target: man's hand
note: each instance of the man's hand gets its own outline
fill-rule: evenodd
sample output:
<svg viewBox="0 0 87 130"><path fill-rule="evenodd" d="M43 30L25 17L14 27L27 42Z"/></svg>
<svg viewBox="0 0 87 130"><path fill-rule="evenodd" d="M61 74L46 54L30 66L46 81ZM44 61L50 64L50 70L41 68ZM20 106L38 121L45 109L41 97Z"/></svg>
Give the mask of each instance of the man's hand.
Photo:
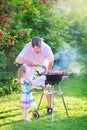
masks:
<svg viewBox="0 0 87 130"><path fill-rule="evenodd" d="M28 61L26 63L28 67L35 67L35 64L32 63L34 62Z"/></svg>
<svg viewBox="0 0 87 130"><path fill-rule="evenodd" d="M43 65L35 65L35 67L37 67L41 68L41 70L40 75L45 74L46 70L46 67Z"/></svg>

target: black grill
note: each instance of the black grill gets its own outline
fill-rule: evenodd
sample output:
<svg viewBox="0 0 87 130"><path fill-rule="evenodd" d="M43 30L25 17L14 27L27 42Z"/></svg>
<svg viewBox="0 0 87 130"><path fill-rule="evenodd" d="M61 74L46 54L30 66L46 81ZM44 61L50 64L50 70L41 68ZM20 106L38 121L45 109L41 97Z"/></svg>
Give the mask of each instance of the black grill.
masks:
<svg viewBox="0 0 87 130"><path fill-rule="evenodd" d="M57 84L62 80L63 74L57 74L55 75L51 74L53 75L49 74L51 75L46 75L46 79L45 84L51 84L52 85Z"/></svg>

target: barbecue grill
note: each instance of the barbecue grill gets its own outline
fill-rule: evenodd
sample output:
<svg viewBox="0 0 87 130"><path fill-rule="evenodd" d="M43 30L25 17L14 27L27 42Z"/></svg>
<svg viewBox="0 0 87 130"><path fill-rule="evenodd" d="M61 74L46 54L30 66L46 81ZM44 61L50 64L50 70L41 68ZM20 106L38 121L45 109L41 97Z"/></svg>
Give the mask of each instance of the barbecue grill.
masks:
<svg viewBox="0 0 87 130"><path fill-rule="evenodd" d="M37 119L38 119L40 115L39 115L38 111L42 100L44 94L50 94L52 98L51 99L51 103L52 107L47 109L47 113L50 114L52 114L52 122L54 122L54 95L56 95L57 94L62 96L62 98L63 104L67 115L68 117L68 112L65 102L62 91L61 90L59 82L60 84L60 82L65 76L64 72L60 71L62 72L57 71L59 72L56 71L52 72L51 72L46 75L44 76L46 76L45 85L49 84L50 86L51 84L51 92L45 92L43 87L40 88L43 88L43 91L41 96L40 99L38 106L36 111L33 112L33 117ZM54 87L56 83L58 86L58 90L56 91L54 91Z"/></svg>

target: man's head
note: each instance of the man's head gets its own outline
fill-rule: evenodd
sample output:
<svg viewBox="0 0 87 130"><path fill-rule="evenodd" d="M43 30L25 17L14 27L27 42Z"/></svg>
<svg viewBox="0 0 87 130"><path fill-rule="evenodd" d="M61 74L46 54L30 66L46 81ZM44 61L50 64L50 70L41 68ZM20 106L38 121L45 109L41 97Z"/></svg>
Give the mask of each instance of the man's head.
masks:
<svg viewBox="0 0 87 130"><path fill-rule="evenodd" d="M32 40L32 45L34 49L35 53L38 53L36 54L40 53L41 50L42 40L40 37L34 37Z"/></svg>
<svg viewBox="0 0 87 130"><path fill-rule="evenodd" d="M42 41L43 40L39 37L34 37L32 40L32 44L33 48L36 46L41 47Z"/></svg>

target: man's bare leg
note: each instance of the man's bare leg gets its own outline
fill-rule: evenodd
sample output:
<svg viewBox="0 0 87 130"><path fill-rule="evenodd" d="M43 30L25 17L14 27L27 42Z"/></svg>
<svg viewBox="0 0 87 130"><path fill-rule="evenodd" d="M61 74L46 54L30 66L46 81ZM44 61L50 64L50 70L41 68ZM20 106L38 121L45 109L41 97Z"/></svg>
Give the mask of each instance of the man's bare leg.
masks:
<svg viewBox="0 0 87 130"><path fill-rule="evenodd" d="M50 91L51 93L51 86L49 85L47 85L44 90L44 91L48 92L48 94L45 94L46 96L48 107L49 108L51 108L51 94L49 94Z"/></svg>

